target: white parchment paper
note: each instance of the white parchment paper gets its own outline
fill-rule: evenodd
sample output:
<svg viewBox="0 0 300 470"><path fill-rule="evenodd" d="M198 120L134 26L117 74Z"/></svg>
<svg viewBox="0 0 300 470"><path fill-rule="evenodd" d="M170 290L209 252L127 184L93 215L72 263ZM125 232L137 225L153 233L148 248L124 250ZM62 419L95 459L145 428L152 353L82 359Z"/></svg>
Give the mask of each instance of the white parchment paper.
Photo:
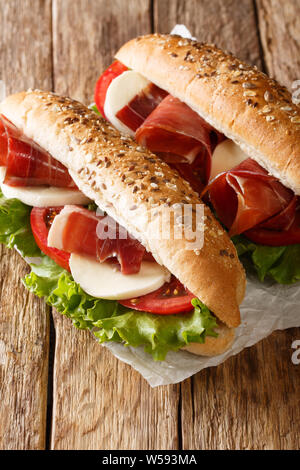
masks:
<svg viewBox="0 0 300 470"><path fill-rule="evenodd" d="M300 326L300 283L289 286L278 285L274 283L261 283L253 276L247 279L246 295L241 307L241 324L236 330L236 337L233 345L230 350L221 355L207 358L194 355L184 351L174 352L169 352L164 362L157 362L140 348L125 347L120 344L109 343L105 346L117 357L139 371L152 387L177 383L208 367L215 366L223 362L229 357L237 354L245 348L251 346L267 336L275 330L284 329Z"/></svg>
<svg viewBox="0 0 300 470"><path fill-rule="evenodd" d="M241 307L241 325L237 328L235 341L230 350L221 355L209 358L196 356L184 351L170 352L164 362L155 362L149 354L145 353L142 348L125 347L116 343L109 343L105 346L119 359L129 364L143 375L152 387L177 383L208 367L215 366L223 362L229 357L237 354L246 347L250 347L276 330L300 326L300 283L289 286L285 286L270 282L261 283L254 275L247 278L247 286L246 295ZM177 24L170 33L187 38L195 39L185 25Z"/></svg>

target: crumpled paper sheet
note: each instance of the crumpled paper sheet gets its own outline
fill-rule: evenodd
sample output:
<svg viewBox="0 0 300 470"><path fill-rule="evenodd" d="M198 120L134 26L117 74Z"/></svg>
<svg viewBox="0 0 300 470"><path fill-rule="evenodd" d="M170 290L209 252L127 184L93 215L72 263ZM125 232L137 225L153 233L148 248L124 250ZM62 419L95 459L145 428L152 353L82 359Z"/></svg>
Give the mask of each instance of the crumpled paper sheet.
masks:
<svg viewBox="0 0 300 470"><path fill-rule="evenodd" d="M145 378L152 387L177 383L182 381L205 368L220 364L230 357L237 354L245 348L253 345L269 335L275 330L280 330L300 326L300 283L288 286L280 285L270 282L261 283L254 275L247 278L246 296L241 306L241 324L236 330L236 337L233 345L230 350L221 355L212 357L200 357L184 351L174 352L169 352L164 362L155 362L149 354L145 353L142 347L138 348L126 347L117 343L109 343L105 345L117 358L132 366ZM195 39L185 25L180 24L175 26L171 32L186 38Z"/></svg>
<svg viewBox="0 0 300 470"><path fill-rule="evenodd" d="M274 283L261 283L253 276L247 278L246 296L241 306L241 324L236 330L236 337L231 349L221 355L212 357L201 357L182 351L168 353L165 361L157 362L140 348L125 347L116 343L109 343L105 346L119 359L129 364L140 373L152 387L177 383L189 377L205 368L220 364L230 357L237 354L245 348L253 345L269 335L275 330L285 329L300 326L300 283L288 286L278 285Z"/></svg>

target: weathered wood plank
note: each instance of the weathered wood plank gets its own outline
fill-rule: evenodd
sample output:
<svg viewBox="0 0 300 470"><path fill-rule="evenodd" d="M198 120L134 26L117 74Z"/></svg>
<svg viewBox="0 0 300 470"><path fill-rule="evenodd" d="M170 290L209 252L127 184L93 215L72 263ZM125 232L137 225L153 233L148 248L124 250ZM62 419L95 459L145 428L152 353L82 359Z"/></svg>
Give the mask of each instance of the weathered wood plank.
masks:
<svg viewBox="0 0 300 470"><path fill-rule="evenodd" d="M299 328L286 331L275 333L254 347L229 360L219 367L203 371L181 385L182 445L184 449L230 449L299 448L299 400L296 383L299 378L299 368L291 363L291 342L299 336ZM245 60L261 67L260 48L253 4L247 0L215 0L168 1L156 1L154 5L155 20L153 25L157 31L167 32L177 23L184 23L198 39L215 43ZM271 21L268 9L267 21L275 36L276 26ZM290 36L294 30L297 20L290 17ZM290 11L288 5L295 2L283 2L288 13ZM289 55L289 67L293 68L293 60ZM299 43L294 34L295 42L299 51ZM278 70L279 59L276 60L276 70ZM274 5L281 2L270 2ZM286 44L280 48L287 48Z"/></svg>
<svg viewBox="0 0 300 470"><path fill-rule="evenodd" d="M245 350L236 357L230 359L223 365L197 374L192 381L185 381L182 385L182 418L184 433L183 445L185 449L195 448L224 449L294 449L299 448L299 425L300 419L298 386L300 374L299 366L293 365L291 358L292 352L291 345L294 340L300 337L296 328L281 332L277 332L254 347Z"/></svg>
<svg viewBox="0 0 300 470"><path fill-rule="evenodd" d="M151 389L141 376L128 366L119 361L108 351L99 345L87 332L77 331L65 317L55 314L56 344L54 374L52 442L50 446L54 449L176 449L178 445L178 412L179 386L175 386ZM151 31L150 2L136 0L124 1L88 1L54 0L54 67L55 88L57 92L64 93L88 103L92 101L94 85L100 73L112 60L114 53L123 42L137 35Z"/></svg>
<svg viewBox="0 0 300 470"><path fill-rule="evenodd" d="M1 284L0 349L0 449L41 449L45 448L49 338L49 312L44 303L27 292L21 283L21 279L28 270L25 263L16 252L1 247ZM51 89L52 84L51 77L51 0L12 0L8 1L0 0L0 58L1 68L0 77L6 84L7 93L18 91L32 87L37 87Z"/></svg>
<svg viewBox="0 0 300 470"><path fill-rule="evenodd" d="M0 449L6 450L11 449L43 449L45 445L47 397L49 333L49 312L43 302L29 294L21 284L21 279L28 271L26 264L16 252L1 249L1 269L0 346Z"/></svg>
<svg viewBox="0 0 300 470"><path fill-rule="evenodd" d="M94 85L101 72L113 61L113 55L124 42L137 35L150 32L151 24L150 0L131 0L126 3L122 0L79 0L75 2L69 1L53 0L53 39L54 61L54 80L55 90L63 95L72 93L72 97L88 103L93 102Z"/></svg>
<svg viewBox="0 0 300 470"><path fill-rule="evenodd" d="M219 47L232 52L242 59L252 64L260 66L259 43L256 30L256 21L254 12L252 2L248 0L190 0L187 2L180 0L154 0L154 29L159 32L168 33L177 24L185 24L190 31L199 41L203 41L215 43Z"/></svg>
<svg viewBox="0 0 300 470"><path fill-rule="evenodd" d="M57 449L155 449L159 448L176 449L178 445L177 423L178 417L177 413L179 392L179 386L163 387L152 390L145 381L133 369L119 361L107 350L96 342L89 333L75 330L69 320L58 314L55 317L56 343L53 398L54 400L52 438L52 448Z"/></svg>
<svg viewBox="0 0 300 470"><path fill-rule="evenodd" d="M51 34L51 0L13 0L8 1L0 0L1 11L0 18L0 28L1 41L0 46L1 68L1 79L6 82L7 94L25 89L38 87L42 89L51 89L52 85Z"/></svg>
<svg viewBox="0 0 300 470"><path fill-rule="evenodd" d="M257 0L257 7L259 22L261 40L265 59L265 62L269 75L275 78L291 90L291 85L294 80L300 79L300 4L299 0L290 1Z"/></svg>

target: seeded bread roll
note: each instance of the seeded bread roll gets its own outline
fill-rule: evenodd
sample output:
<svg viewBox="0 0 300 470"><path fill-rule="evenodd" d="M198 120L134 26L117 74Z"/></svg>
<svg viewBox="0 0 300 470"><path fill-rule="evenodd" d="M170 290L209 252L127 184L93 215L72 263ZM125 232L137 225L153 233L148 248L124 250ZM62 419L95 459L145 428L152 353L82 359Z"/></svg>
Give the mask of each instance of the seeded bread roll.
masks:
<svg viewBox="0 0 300 470"><path fill-rule="evenodd" d="M206 336L204 344L198 343L192 343L182 348L182 349L194 354L202 356L213 356L221 354L228 350L231 346L234 340L235 336L235 328L228 328L225 324L221 324L214 330L218 333L218 337Z"/></svg>
<svg viewBox="0 0 300 470"><path fill-rule="evenodd" d="M300 108L292 102L291 95L286 88L253 67L242 62L230 54L225 53L213 45L206 44L172 35L153 34L134 39L125 44L116 54L116 58L128 67L140 73L152 82L187 104L210 124L235 142L253 159L298 195L300 194Z"/></svg>
<svg viewBox="0 0 300 470"><path fill-rule="evenodd" d="M121 135L104 120L83 105L73 100L45 92L32 90L7 97L0 107L0 112L47 152L67 167L81 191L123 226L151 252L157 261L168 269L223 322L230 327L236 327L240 322L239 305L243 298L245 290L245 273L240 263L234 246L226 233L188 184L176 172L146 149L142 148L129 137ZM185 204L192 204L192 208L203 207L204 215L200 225L204 236L204 244L202 249L189 249L187 238L177 239L172 230L169 238L161 239L153 236L156 230L161 234L159 218L153 215L153 211L163 215L173 206L181 207ZM175 216L172 220L172 228L180 224ZM199 224L192 211L192 225Z"/></svg>

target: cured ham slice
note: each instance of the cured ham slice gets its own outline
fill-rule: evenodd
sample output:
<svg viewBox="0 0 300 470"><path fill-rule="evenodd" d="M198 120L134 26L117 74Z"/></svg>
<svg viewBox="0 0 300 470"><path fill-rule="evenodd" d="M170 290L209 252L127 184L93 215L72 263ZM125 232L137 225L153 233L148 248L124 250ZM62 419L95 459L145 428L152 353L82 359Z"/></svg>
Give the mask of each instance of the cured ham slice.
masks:
<svg viewBox="0 0 300 470"><path fill-rule="evenodd" d="M33 142L28 139L9 121L3 116L1 116L0 123L0 165L6 167L6 175L4 181L5 184L11 186L40 186L44 185L64 188L77 189L76 186L68 172L67 168L41 149Z"/></svg>
<svg viewBox="0 0 300 470"><path fill-rule="evenodd" d="M160 156L168 163L176 168L184 178L188 180L194 189L199 192L203 189L203 185L207 184L210 175L211 167L211 159L212 153L216 145L223 140L223 136L213 128L196 113L184 103L178 99L168 95L155 109L147 118L141 126L136 130L136 140L143 145ZM190 178L187 176L190 172Z"/></svg>
<svg viewBox="0 0 300 470"><path fill-rule="evenodd" d="M138 94L125 106L116 114L117 118L128 127L135 132L137 128L141 126L145 120L159 104L168 94L165 90L163 90L152 83L151 83Z"/></svg>
<svg viewBox="0 0 300 470"><path fill-rule="evenodd" d="M220 220L229 230L229 235L231 236L243 233L255 242L276 246L300 242L300 233L299 218L296 211L299 204L299 200L290 189L286 188L274 177L268 174L266 170L253 160L249 158L236 167L217 176L208 187L210 198Z"/></svg>
<svg viewBox="0 0 300 470"><path fill-rule="evenodd" d="M148 259L146 251L139 241L129 235L125 229L108 216L99 216L87 209L77 206L65 206L63 210L55 217L48 235L48 245L63 251L92 257L101 262L114 259L119 262L122 274L133 274L139 272L141 265L142 259Z"/></svg>
<svg viewBox="0 0 300 470"><path fill-rule="evenodd" d="M260 227L249 230L244 233L249 239L257 243L262 245L277 246L285 246L300 243L300 208L299 206L297 211L293 222L288 230L271 230L264 228Z"/></svg>
<svg viewBox="0 0 300 470"><path fill-rule="evenodd" d="M138 142L160 156L179 172L191 185L193 189L200 194L209 180L211 169L211 157L215 146L225 138L202 119L199 115L178 99L171 96L164 90L151 83L142 89L132 98L128 99L128 103L115 113L116 122L113 124L122 131L136 131L135 137ZM100 77L95 88L95 100L100 111L104 115L104 108L111 97L108 92L112 83L116 78L120 81L114 92L119 94L119 101L114 95L114 106L129 93L125 66L116 60ZM125 130L118 127L117 123L125 126ZM123 83L120 77L124 77Z"/></svg>

